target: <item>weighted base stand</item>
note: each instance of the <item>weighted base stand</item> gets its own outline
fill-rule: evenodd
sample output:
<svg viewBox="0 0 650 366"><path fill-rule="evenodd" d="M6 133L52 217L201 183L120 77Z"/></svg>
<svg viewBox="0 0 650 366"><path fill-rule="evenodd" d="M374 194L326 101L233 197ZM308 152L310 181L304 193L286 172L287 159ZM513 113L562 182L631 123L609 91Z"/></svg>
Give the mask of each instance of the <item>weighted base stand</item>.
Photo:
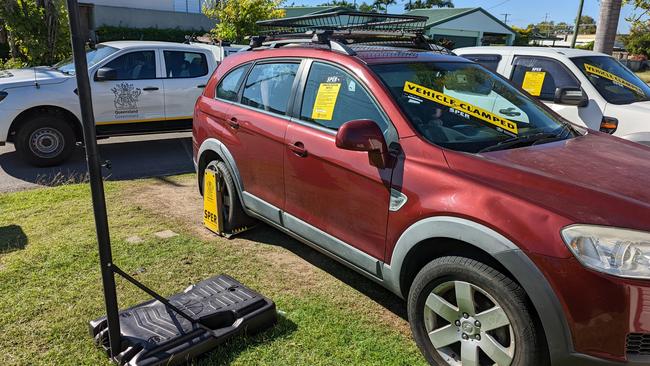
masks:
<svg viewBox="0 0 650 366"><path fill-rule="evenodd" d="M121 334L121 348L116 352L112 352L108 340L108 325L105 317L89 322L90 333L97 344L105 349L110 357L112 353L116 362L121 365L139 366L152 365L170 365L184 363L214 348L233 336L243 333L251 334L273 326L276 322L276 312L275 305L272 301L249 289L227 275L220 275L191 286L183 292L172 296L167 299L151 300L120 312L119 319Z"/></svg>

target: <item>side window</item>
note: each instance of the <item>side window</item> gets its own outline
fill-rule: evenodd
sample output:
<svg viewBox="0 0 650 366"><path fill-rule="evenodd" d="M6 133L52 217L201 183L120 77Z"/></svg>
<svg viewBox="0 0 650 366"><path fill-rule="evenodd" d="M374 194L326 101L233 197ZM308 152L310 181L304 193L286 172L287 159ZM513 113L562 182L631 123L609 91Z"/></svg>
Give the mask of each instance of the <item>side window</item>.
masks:
<svg viewBox="0 0 650 366"><path fill-rule="evenodd" d="M580 87L579 83L575 78L562 64L555 60L532 57L517 57L514 61L513 66L514 66L511 80L515 85L520 87L533 96L539 97L541 100L553 101L556 88L561 87Z"/></svg>
<svg viewBox="0 0 650 366"><path fill-rule="evenodd" d="M116 58L102 67L112 69L115 71L115 80L131 80L154 79L156 78L156 62L155 51L138 51L125 54Z"/></svg>
<svg viewBox="0 0 650 366"><path fill-rule="evenodd" d="M300 119L318 124L324 127L336 130L347 121L358 119L369 119L377 122L382 130L386 130L388 124L383 115L363 87L348 73L336 67L320 63L314 63L310 70L304 92L300 115Z"/></svg>
<svg viewBox="0 0 650 366"><path fill-rule="evenodd" d="M501 55L463 55L463 57L479 64L483 66L489 70L496 73L498 68L499 63L501 60Z"/></svg>
<svg viewBox="0 0 650 366"><path fill-rule="evenodd" d="M250 65L246 64L237 68L233 70L224 77L219 84L216 91L216 98L223 99L235 102L237 101L238 91L243 77L246 71Z"/></svg>
<svg viewBox="0 0 650 366"><path fill-rule="evenodd" d="M293 82L297 72L299 65L298 63L270 63L266 64L259 64L253 67L246 81L241 103L259 109L280 114L286 114L289 98L291 94Z"/></svg>
<svg viewBox="0 0 650 366"><path fill-rule="evenodd" d="M164 55L166 72L166 78L192 78L204 76L208 74L208 65L206 56L202 53L177 51L164 51Z"/></svg>

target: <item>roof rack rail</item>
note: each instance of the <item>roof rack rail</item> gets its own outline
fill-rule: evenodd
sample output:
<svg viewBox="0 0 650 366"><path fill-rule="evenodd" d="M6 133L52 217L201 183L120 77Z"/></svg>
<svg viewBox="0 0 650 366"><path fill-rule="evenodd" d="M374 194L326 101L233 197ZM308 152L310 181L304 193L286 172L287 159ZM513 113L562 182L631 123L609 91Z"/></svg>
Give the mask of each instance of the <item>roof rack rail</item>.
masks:
<svg viewBox="0 0 650 366"><path fill-rule="evenodd" d="M345 9L341 9L334 11L304 16L261 21L256 23L264 28L264 34L250 37L250 46L242 51L263 47L268 48L275 48L299 44L327 45L331 50L350 55L357 54L350 45L390 45L395 47L419 49L447 54L454 54L450 51L434 44L424 34L425 25L428 18L420 16L370 13L362 12Z"/></svg>
<svg viewBox="0 0 650 366"><path fill-rule="evenodd" d="M369 31L387 33L418 33L423 34L428 18L423 16L388 14L366 12L362 12L346 9L342 9L334 11L296 17L275 19L257 22L257 24L265 28L271 33L302 33L313 30L352 31Z"/></svg>

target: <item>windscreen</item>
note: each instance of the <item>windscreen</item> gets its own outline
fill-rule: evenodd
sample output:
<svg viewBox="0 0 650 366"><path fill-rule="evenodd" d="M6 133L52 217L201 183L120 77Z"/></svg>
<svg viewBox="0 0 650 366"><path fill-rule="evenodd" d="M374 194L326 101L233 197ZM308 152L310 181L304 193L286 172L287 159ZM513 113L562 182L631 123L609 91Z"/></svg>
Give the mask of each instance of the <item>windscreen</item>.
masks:
<svg viewBox="0 0 650 366"><path fill-rule="evenodd" d="M371 67L385 84L412 124L422 136L434 144L455 150L474 153L504 141L523 138L529 135L552 134L559 134L567 128L563 120L544 109L508 83L477 64L461 62L439 62L437 63L413 63L378 65Z"/></svg>
<svg viewBox="0 0 650 366"><path fill-rule="evenodd" d="M87 63L89 68L93 66L104 59L119 50L112 47L100 45L93 49L88 49L86 52ZM72 58L70 58L61 62L53 66L63 73L75 74L75 67Z"/></svg>
<svg viewBox="0 0 650 366"><path fill-rule="evenodd" d="M614 104L629 104L637 102L650 100L650 87L641 80L635 74L611 57L607 56L590 56L586 57L571 58L572 60L585 75L607 102Z"/></svg>

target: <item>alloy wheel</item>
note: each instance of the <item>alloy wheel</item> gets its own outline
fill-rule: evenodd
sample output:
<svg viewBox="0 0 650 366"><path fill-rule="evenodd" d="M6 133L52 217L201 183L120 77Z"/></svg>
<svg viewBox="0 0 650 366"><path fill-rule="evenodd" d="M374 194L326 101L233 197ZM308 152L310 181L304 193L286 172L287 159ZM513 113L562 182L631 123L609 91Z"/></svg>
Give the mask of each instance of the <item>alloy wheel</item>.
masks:
<svg viewBox="0 0 650 366"><path fill-rule="evenodd" d="M427 298L424 309L424 319L426 331L434 347L447 364L453 366L479 366L486 365L507 366L511 364L514 357L515 347L514 333L508 317L504 310L488 292L473 284L461 281L447 281L434 288Z"/></svg>

